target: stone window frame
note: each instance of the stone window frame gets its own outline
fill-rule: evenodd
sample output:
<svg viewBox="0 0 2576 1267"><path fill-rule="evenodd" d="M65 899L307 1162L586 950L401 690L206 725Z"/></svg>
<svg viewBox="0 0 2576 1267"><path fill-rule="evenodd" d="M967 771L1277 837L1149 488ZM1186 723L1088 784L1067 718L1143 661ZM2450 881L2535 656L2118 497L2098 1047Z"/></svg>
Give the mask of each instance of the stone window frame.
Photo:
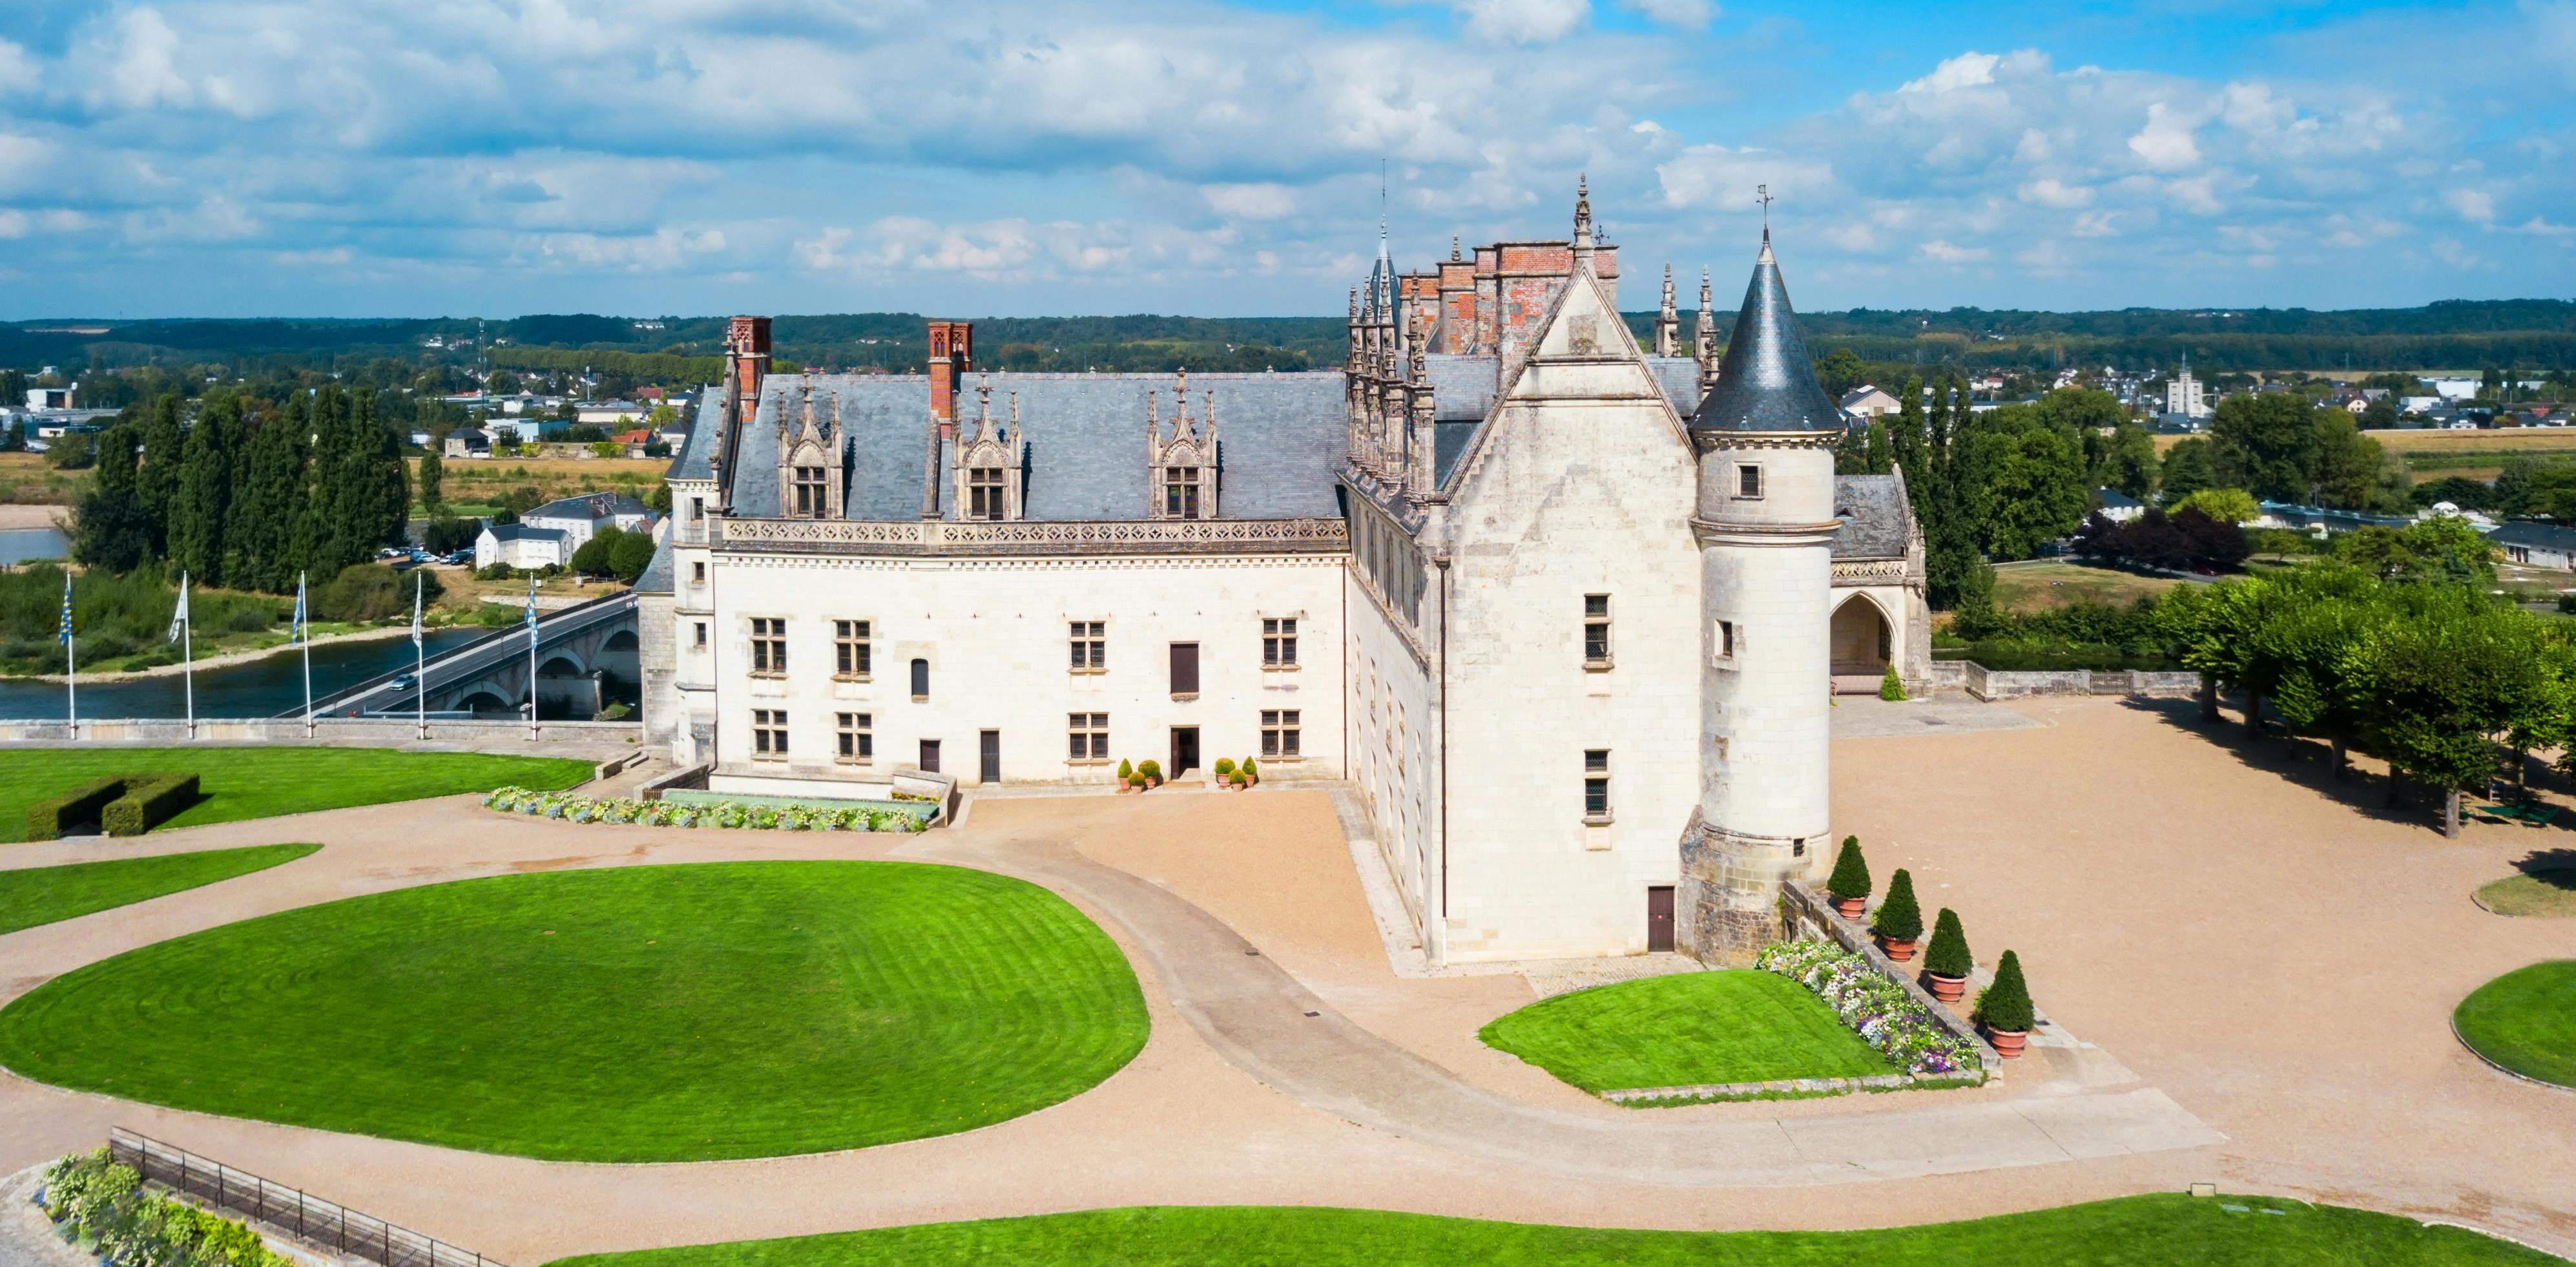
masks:
<svg viewBox="0 0 2576 1267"><path fill-rule="evenodd" d="M1006 468L998 465L969 465L965 472L969 498L966 518L970 521L1004 521L1007 517Z"/></svg>
<svg viewBox="0 0 2576 1267"><path fill-rule="evenodd" d="M1588 826L1606 825L1614 821L1610 791L1611 775L1610 748L1583 750L1583 822Z"/></svg>
<svg viewBox="0 0 2576 1267"><path fill-rule="evenodd" d="M829 506L828 466L800 465L790 467L794 506L792 517L809 519L826 517Z"/></svg>
<svg viewBox="0 0 2576 1267"><path fill-rule="evenodd" d="M835 653L833 677L835 681L868 682L873 681L873 635L874 621L870 618L834 618L832 622Z"/></svg>
<svg viewBox="0 0 2576 1267"><path fill-rule="evenodd" d="M835 716L836 738L835 763L847 765L873 765L873 715L865 712L837 712Z"/></svg>
<svg viewBox="0 0 2576 1267"><path fill-rule="evenodd" d="M1607 672L1615 666L1611 636L1612 624L1611 594L1606 593L1586 593L1583 597L1583 635L1584 669L1588 672Z"/></svg>
<svg viewBox="0 0 2576 1267"><path fill-rule="evenodd" d="M1260 711L1260 759L1285 763L1302 761L1302 709L1265 709Z"/></svg>
<svg viewBox="0 0 2576 1267"><path fill-rule="evenodd" d="M1763 464L1738 462L1736 466L1736 490L1734 496L1736 500L1762 500L1764 496L1764 473Z"/></svg>
<svg viewBox="0 0 2576 1267"><path fill-rule="evenodd" d="M1107 620L1100 618L1068 618L1068 674L1082 676L1099 675L1107 673L1105 656Z"/></svg>
<svg viewBox="0 0 2576 1267"><path fill-rule="evenodd" d="M704 650L709 646L710 638L709 622L705 621L694 622L695 633L694 648L698 650Z"/></svg>
<svg viewBox="0 0 2576 1267"><path fill-rule="evenodd" d="M783 679L787 674L787 617L749 617L751 631L748 639L752 665L750 677Z"/></svg>
<svg viewBox="0 0 2576 1267"><path fill-rule="evenodd" d="M1068 765L1105 765L1111 762L1108 712L1077 711L1068 713Z"/></svg>
<svg viewBox="0 0 2576 1267"><path fill-rule="evenodd" d="M1712 621L1710 650L1711 662L1716 667L1732 669L1741 664L1745 650L1746 628L1741 622L1721 618Z"/></svg>
<svg viewBox="0 0 2576 1267"><path fill-rule="evenodd" d="M1302 612L1260 613L1262 650L1261 667L1264 672L1296 672L1301 669L1297 657L1298 625L1304 618Z"/></svg>
<svg viewBox="0 0 2576 1267"><path fill-rule="evenodd" d="M771 709L753 709L752 714L753 760L786 761L789 755L789 735L788 712L783 708Z"/></svg>

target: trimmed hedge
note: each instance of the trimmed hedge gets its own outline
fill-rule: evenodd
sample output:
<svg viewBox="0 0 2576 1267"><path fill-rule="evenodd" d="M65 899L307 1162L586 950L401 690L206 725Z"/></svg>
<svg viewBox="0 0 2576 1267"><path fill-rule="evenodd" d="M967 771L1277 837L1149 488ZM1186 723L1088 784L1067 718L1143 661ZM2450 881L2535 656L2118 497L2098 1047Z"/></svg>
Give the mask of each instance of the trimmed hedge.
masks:
<svg viewBox="0 0 2576 1267"><path fill-rule="evenodd" d="M1974 973L1973 956L1965 939L1961 922L1952 909L1944 907L1938 913L1932 938L1925 954L1924 965L1928 973L1947 977L1966 978Z"/></svg>
<svg viewBox="0 0 2576 1267"><path fill-rule="evenodd" d="M1828 895L1839 900L1867 897L1872 890L1872 882L1857 836L1847 836L1843 842L1827 886Z"/></svg>
<svg viewBox="0 0 2576 1267"><path fill-rule="evenodd" d="M2016 953L2007 949L1999 960L1993 982L1980 993L1973 1016L1992 1030L2002 1032L2028 1032L2035 1022L2035 1012Z"/></svg>
<svg viewBox="0 0 2576 1267"><path fill-rule="evenodd" d="M1875 914L1871 931L1892 941L1912 941L1921 935L1923 927L1919 906L1908 870L1901 868L1894 872L1885 898Z"/></svg>
<svg viewBox="0 0 2576 1267"><path fill-rule="evenodd" d="M102 809L121 795L134 775L110 775L30 806L27 814L25 839L32 842L59 839L70 828L92 820Z"/></svg>
<svg viewBox="0 0 2576 1267"><path fill-rule="evenodd" d="M194 804L199 798L199 775L194 772L164 772L130 777L125 794L104 807L100 815L100 823L106 835L116 837L141 835Z"/></svg>

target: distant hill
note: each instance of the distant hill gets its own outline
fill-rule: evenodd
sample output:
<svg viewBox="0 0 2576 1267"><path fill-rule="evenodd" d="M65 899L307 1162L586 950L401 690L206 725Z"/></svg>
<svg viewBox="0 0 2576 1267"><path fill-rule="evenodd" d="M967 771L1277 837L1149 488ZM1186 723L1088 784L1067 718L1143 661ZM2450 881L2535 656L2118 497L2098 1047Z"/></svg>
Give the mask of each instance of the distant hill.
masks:
<svg viewBox="0 0 2576 1267"><path fill-rule="evenodd" d="M1802 314L1818 353L1846 346L1869 361L2002 369L2069 365L2170 366L2185 355L2208 370L2468 369L2486 366L2576 370L2576 303L2552 300L2447 301L2418 308L2323 311L2300 309L2176 310L2144 309L2070 313L1975 309L1818 312ZM693 376L722 351L725 317L636 318L585 314L543 314L506 319L332 320L43 320L0 325L0 368L223 364L239 372L256 366L328 368L380 359L465 365L480 355L493 365L540 369L580 360L652 377ZM1014 370L1290 370L1339 366L1346 347L1342 317L1218 318L1132 315L1052 318L976 318L978 360ZM923 316L911 313L780 315L772 327L779 358L815 368L915 370L926 354ZM1641 337L1651 337L1653 313L1634 313L1628 321Z"/></svg>

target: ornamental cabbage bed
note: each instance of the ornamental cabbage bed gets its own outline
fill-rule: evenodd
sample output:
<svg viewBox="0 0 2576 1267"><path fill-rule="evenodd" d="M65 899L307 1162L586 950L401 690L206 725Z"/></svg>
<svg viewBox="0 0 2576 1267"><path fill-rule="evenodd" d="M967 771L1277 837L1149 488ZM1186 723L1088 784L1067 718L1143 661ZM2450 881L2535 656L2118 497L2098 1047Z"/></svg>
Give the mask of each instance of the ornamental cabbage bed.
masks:
<svg viewBox="0 0 2576 1267"><path fill-rule="evenodd" d="M713 827L817 831L921 832L927 825L925 819L905 811L856 806L838 809L821 807L744 805L729 801L704 804L581 795L573 792L531 790L514 786L497 789L484 797L483 805L496 810L582 823L615 823L684 828Z"/></svg>
<svg viewBox="0 0 2576 1267"><path fill-rule="evenodd" d="M135 1169L112 1161L104 1148L64 1157L44 1171L43 1209L68 1234L92 1245L104 1261L120 1264L152 1264L158 1267L289 1267L288 1261L269 1250L261 1238L244 1224L143 1189Z"/></svg>
<svg viewBox="0 0 2576 1267"><path fill-rule="evenodd" d="M1981 1065L1973 1046L1943 1027L1896 982L1876 972L1863 957L1824 940L1777 942L1759 952L1756 967L1796 980L1828 1003L1845 1025L1907 1073L1929 1076L1978 1073Z"/></svg>

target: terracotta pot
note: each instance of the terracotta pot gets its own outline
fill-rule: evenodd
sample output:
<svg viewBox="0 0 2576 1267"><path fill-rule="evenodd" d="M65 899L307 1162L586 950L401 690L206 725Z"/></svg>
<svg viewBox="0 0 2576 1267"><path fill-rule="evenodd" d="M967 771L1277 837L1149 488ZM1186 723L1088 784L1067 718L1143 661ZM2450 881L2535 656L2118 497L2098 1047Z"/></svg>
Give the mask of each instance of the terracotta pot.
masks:
<svg viewBox="0 0 2576 1267"><path fill-rule="evenodd" d="M1990 1030L1988 1036L1999 1056L2006 1060L2019 1058L2023 1055L2028 1031L1998 1031Z"/></svg>
<svg viewBox="0 0 2576 1267"><path fill-rule="evenodd" d="M1857 920L1865 913L1866 897L1862 897L1837 897L1833 899L1837 913L1846 920Z"/></svg>
<svg viewBox="0 0 2576 1267"><path fill-rule="evenodd" d="M1881 937L1878 944L1891 961L1902 963L1910 961L1916 953L1918 943L1916 939L1897 940Z"/></svg>
<svg viewBox="0 0 2576 1267"><path fill-rule="evenodd" d="M1935 973L1926 973L1925 977L1929 990L1935 999L1943 1003L1956 1003L1963 998L1967 978L1947 976Z"/></svg>
<svg viewBox="0 0 2576 1267"><path fill-rule="evenodd" d="M1128 794L1135 790L1132 785L1124 781L1119 781L1116 786L1115 790L1117 794L1123 795Z"/></svg>

